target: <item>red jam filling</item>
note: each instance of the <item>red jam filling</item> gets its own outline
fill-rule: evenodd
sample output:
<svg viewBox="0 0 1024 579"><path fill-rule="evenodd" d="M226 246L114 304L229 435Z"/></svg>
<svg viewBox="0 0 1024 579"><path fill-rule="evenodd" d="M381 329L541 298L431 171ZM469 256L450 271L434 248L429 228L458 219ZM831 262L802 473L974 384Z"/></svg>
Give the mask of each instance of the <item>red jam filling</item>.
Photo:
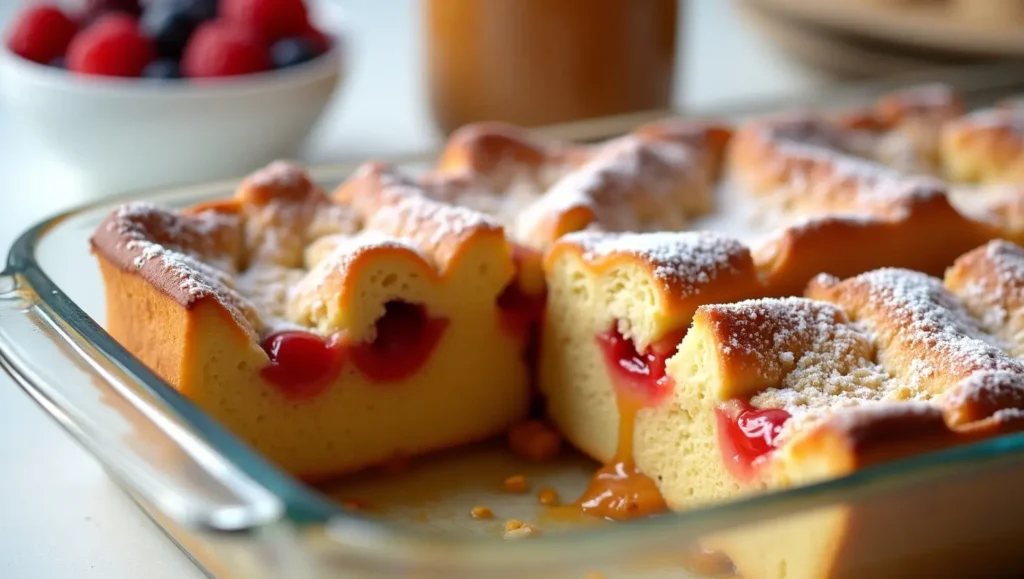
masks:
<svg viewBox="0 0 1024 579"><path fill-rule="evenodd" d="M424 306L395 301L385 304L385 313L376 323L376 337L372 342L350 346L350 355L353 363L369 379L379 382L386 382L402 380L417 372L426 362L439 342L448 324L446 319L429 317Z"/></svg>
<svg viewBox="0 0 1024 579"><path fill-rule="evenodd" d="M270 358L270 364L261 370L262 377L275 386L289 398L311 398L321 393L336 377L340 371L344 360L344 347L334 339L327 339L305 331L283 331L272 334L265 339L262 346Z"/></svg>
<svg viewBox="0 0 1024 579"><path fill-rule="evenodd" d="M545 304L545 297L541 295L529 295L524 293L519 286L518 279L514 279L497 298L497 305L499 309L501 327L506 332L515 336L525 336L535 323L541 319Z"/></svg>
<svg viewBox="0 0 1024 579"><path fill-rule="evenodd" d="M719 442L725 465L738 480L747 481L752 479L759 465L763 463L767 455L775 449L774 443L783 425L791 416L786 410L774 408L758 409L743 401L732 400L716 408Z"/></svg>
<svg viewBox="0 0 1024 579"><path fill-rule="evenodd" d="M501 326L505 332L515 336L522 336L527 334L542 317L545 304L545 296L543 292L535 295L525 293L520 284L520 278L525 262L540 260L536 251L516 245L512 245L512 254L517 274L498 297L497 304L499 310Z"/></svg>
<svg viewBox="0 0 1024 579"><path fill-rule="evenodd" d="M632 340L626 338L618 331L617 324L613 324L611 329L597 336L597 342L604 355L606 366L611 375L614 384L618 387L643 394L650 400L659 400L671 391L672 383L671 378L666 375L666 360L673 355L682 336L678 333L674 333L651 345L642 353L638 352Z"/></svg>

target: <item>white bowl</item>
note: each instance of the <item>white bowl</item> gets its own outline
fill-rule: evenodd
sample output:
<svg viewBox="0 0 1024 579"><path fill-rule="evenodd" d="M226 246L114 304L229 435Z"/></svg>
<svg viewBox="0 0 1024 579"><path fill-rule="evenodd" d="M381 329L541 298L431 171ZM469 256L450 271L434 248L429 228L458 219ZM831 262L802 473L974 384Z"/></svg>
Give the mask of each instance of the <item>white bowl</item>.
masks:
<svg viewBox="0 0 1024 579"><path fill-rule="evenodd" d="M147 80L84 76L30 62L0 47L0 96L9 112L42 140L56 159L75 171L84 192L111 194L137 189L243 175L274 159L293 157L332 97L346 64L346 43L339 26L329 26L317 20L322 29L333 32L330 51L302 65L255 75L237 76L203 82Z"/></svg>

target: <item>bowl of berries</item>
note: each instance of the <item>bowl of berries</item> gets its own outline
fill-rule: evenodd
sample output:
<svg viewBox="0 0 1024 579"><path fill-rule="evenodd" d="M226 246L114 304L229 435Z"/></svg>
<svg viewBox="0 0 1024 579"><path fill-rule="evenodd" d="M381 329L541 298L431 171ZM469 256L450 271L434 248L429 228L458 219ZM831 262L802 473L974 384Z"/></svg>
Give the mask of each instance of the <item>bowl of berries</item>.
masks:
<svg viewBox="0 0 1024 579"><path fill-rule="evenodd" d="M299 0L92 0L75 12L45 0L23 7L8 27L0 54L0 95L15 117L81 179L84 191L104 193L241 175L273 159L294 157L338 88L346 62L342 18L334 6Z"/></svg>

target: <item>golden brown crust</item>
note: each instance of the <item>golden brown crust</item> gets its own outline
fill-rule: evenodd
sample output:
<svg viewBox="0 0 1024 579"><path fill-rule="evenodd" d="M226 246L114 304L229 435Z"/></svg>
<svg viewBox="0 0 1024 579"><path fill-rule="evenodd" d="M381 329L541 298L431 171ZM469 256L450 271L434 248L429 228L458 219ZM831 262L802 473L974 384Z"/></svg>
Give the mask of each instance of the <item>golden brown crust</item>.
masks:
<svg viewBox="0 0 1024 579"><path fill-rule="evenodd" d="M475 173L489 175L503 170L509 165L527 166L536 169L543 165L565 163L572 166L586 159L586 148L539 138L521 127L501 122L484 122L467 125L455 131L450 137L438 162L438 169L446 174Z"/></svg>
<svg viewBox="0 0 1024 579"><path fill-rule="evenodd" d="M693 218L709 212L713 207L711 184L700 165L700 159L686 146L665 141L654 141L628 136L604 143L586 163L561 178L534 203L523 211L517 224L517 235L535 247L547 247L564 234L589 228L611 232L625 231L680 230Z"/></svg>
<svg viewBox="0 0 1024 579"><path fill-rule="evenodd" d="M765 389L783 387L783 380L794 368L794 363L808 354L824 354L834 358L832 370L844 373L850 370L843 364L871 358L874 348L864 336L848 327L849 321L842 310L830 304L801 298L787 298L782 300L754 300L701 306L694 316L694 327L700 327L713 345L721 391L710 393L717 400L746 399ZM827 351L817 352L824 347Z"/></svg>
<svg viewBox="0 0 1024 579"><path fill-rule="evenodd" d="M850 213L887 218L897 218L912 212L916 204L928 202L947 193L944 184L934 179L912 176L876 163L855 157L847 151L846 138L830 121L809 115L791 114L751 123L741 129L733 140L730 159L734 172L746 189L757 195L770 197L786 210L815 215L842 213Z"/></svg>
<svg viewBox="0 0 1024 579"><path fill-rule="evenodd" d="M799 295L809 280L822 271L842 278L881 267L901 267L938 275L960 255L995 235L985 225L967 219L953 208L945 197L933 197L915 203L906 214L890 219L854 216L827 216L808 219L805 223L787 227L754 250L755 259L768 288L767 296Z"/></svg>
<svg viewBox="0 0 1024 579"><path fill-rule="evenodd" d="M801 436L794 439L786 449L786 467L790 472L799 471L806 464L824 459L828 461L828 471L821 473L828 477L836 477L875 465L974 443L999 436L1024 430L1024 414L1015 408L997 413L980 414L961 420L942 407L927 403L905 402L873 405L850 409L829 417ZM1018 380L1014 388L1020 388L1024 382ZM1019 406L1020 400L1016 397L1011 401Z"/></svg>
<svg viewBox="0 0 1024 579"><path fill-rule="evenodd" d="M451 137L435 171L420 180L431 196L470 205L494 207L507 224L514 224L515 238L536 248L544 248L565 233L592 227L606 231L675 230L712 208L711 185L719 171L725 146L732 133L725 125L699 121L670 119L641 127L632 134L593 146L580 146L541 139L517 127L499 123L481 123L462 128ZM478 198L494 198L485 202Z"/></svg>
<svg viewBox="0 0 1024 579"><path fill-rule="evenodd" d="M783 408L793 416L779 429L777 451L759 478L784 485L840 476L872 464L978 441L1024 428L1024 363L1006 352L1010 340L1022 340L1004 316L993 316L986 310L1016 303L1024 286L1024 249L996 240L964 256L949 271L945 281L913 271L890 268L871 271L844 280L821 274L808 285L805 298L761 299L700 307L679 352L706 357L696 383L687 374L674 376L681 385L701 384L702 396L714 401L749 400L757 408ZM975 316L975 312L987 314L987 320ZM672 367L691 367L671 361Z"/></svg>
<svg viewBox="0 0 1024 579"><path fill-rule="evenodd" d="M1024 353L1024 251L1018 246L1002 240L994 240L959 257L945 273L944 284L947 289L958 297L986 331L1002 339L1011 353L1017 357Z"/></svg>
<svg viewBox="0 0 1024 579"><path fill-rule="evenodd" d="M708 120L686 119L677 117L652 122L641 126L634 131L634 135L645 140L669 142L687 146L696 151L702 158L705 173L710 180L717 181L720 177L729 143L733 136L734 130L731 126L718 122Z"/></svg>
<svg viewBox="0 0 1024 579"><path fill-rule="evenodd" d="M844 441L854 468L884 460L970 442L1024 427L1024 366L995 345L957 297L946 290L938 279L903 270L879 270L842 281L822 275L809 285L807 295L838 304L875 335L880 357L895 379L906 383L913 390L929 393L933 402L926 404L891 403L865 407L854 413L839 413L824 422L793 450L793 456L813 451L823 437ZM966 264L976 260L977 253L952 270L962 283ZM1019 286L1020 279L1009 282L1010 287Z"/></svg>
<svg viewBox="0 0 1024 579"><path fill-rule="evenodd" d="M550 272L564 254L572 254L596 277L623 264L632 264L640 267L659 283L655 284L666 316L683 316L688 320L700 305L715 301L727 302L758 295L763 291L749 249L738 241L723 235L709 232L650 233L646 234L578 232L566 236L557 241L545 257L545 269Z"/></svg>
<svg viewBox="0 0 1024 579"><path fill-rule="evenodd" d="M947 177L960 182L990 184L1003 183L1019 183L1024 181L1024 117L1019 110L1004 108L995 108L977 111L946 123L941 133L941 152L944 171Z"/></svg>
<svg viewBox="0 0 1024 579"><path fill-rule="evenodd" d="M363 233L342 238L347 241L330 248L336 252L348 248L348 253L330 261L321 260L319 271L310 272L321 292L327 286L342 296L353 290L345 284L359 279L360 272L378 261L399 257L412 269L421 271L424 279L442 279L460 259L482 246L495 247L511 272L511 249L507 246L502 228L477 212L440 203L420 195L415 185L381 165L368 165L339 188L334 202L295 164L276 162L246 178L232 199L207 203L177 212L145 204L129 204L110 213L91 238L93 250L111 264L139 276L187 309L204 300L214 300L226 309L242 329L256 340L266 324L253 305L236 290L238 272L256 262L293 269L302 265L309 242L334 233L349 234L362 227ZM321 281L336 281L325 285Z"/></svg>
<svg viewBox="0 0 1024 579"><path fill-rule="evenodd" d="M814 170L825 171L817 167L833 160L822 156L807 158L801 154L809 150L812 154L821 150L828 152L844 151L845 147L844 136L836 127L824 119L805 112L792 112L783 115L747 123L740 127L730 142L727 159L732 173L749 192L755 195L771 195L794 180L795 176L803 176ZM787 143L797 150L791 151L786 148ZM779 150L780 143L784 147Z"/></svg>
<svg viewBox="0 0 1024 579"><path fill-rule="evenodd" d="M889 371L895 376L924 392L939 395L959 387L969 378L980 372L1010 371L1024 375L1024 366L994 345L960 301L944 288L940 279L907 270L881 269L841 281L831 276L819 276L809 284L806 296L835 303L844 309L852 319L866 325L874 334ZM963 401L968 403L970 397L965 395Z"/></svg>
<svg viewBox="0 0 1024 579"><path fill-rule="evenodd" d="M138 276L186 309L191 309L201 302L211 300L219 302L248 334L255 335L261 327L258 315L251 304L234 290L233 269L240 259L240 223L235 212L221 213L211 208L195 214L180 214L145 203L135 203L121 206L107 216L90 239L92 250L107 264Z"/></svg>
<svg viewBox="0 0 1024 579"><path fill-rule="evenodd" d="M285 203L303 203L311 200L317 202L325 196L323 189L313 182L303 168L292 163L276 161L258 170L246 177L236 192L235 198L240 204L258 207L262 207L274 202Z"/></svg>
<svg viewBox="0 0 1024 579"><path fill-rule="evenodd" d="M409 241L432 261L431 265L443 273L448 271L469 246L490 239L504 239L504 230L500 225L478 212L442 203L425 196L414 181L404 178L389 166L379 163L367 163L360 168L334 192L334 199L338 202L351 205L365 220L365 229Z"/></svg>
<svg viewBox="0 0 1024 579"><path fill-rule="evenodd" d="M965 106L962 96L949 86L941 84L931 84L911 87L884 94L872 107L843 114L837 121L840 126L857 129L866 129L874 131L890 131L899 128L902 124L912 122L927 122L938 128L944 121L962 116Z"/></svg>
<svg viewBox="0 0 1024 579"><path fill-rule="evenodd" d="M96 256L104 282L105 298L108 322L105 329L116 338L135 336L136 340L131 346L134 355L146 362L155 373L172 384L180 384L182 359L184 355L187 321L190 307L195 307L196 301L185 307L176 299L138 275L109 260L103 253L97 252ZM160 327L161 331L157 333L148 330L152 326Z"/></svg>

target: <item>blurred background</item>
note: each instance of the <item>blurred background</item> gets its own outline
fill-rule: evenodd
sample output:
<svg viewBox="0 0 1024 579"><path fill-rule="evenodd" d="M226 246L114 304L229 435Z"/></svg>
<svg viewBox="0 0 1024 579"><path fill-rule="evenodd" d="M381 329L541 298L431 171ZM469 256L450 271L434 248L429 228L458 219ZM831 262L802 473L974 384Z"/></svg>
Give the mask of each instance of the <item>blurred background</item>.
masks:
<svg viewBox="0 0 1024 579"><path fill-rule="evenodd" d="M530 124L543 124L645 109L672 109L695 113L807 93L827 84L1024 55L1024 2L1016 0L654 0L591 2L584 0L307 0L310 22L339 38L337 60L320 66L337 70L337 78L322 77L319 92L280 92L265 102L250 105L251 94L298 80L252 80L270 73L232 77L219 84L251 84L220 103L205 101L207 85L180 80L82 78L13 62L10 54L0 61L0 183L8 190L46 189L55 202L71 202L99 194L241 174L277 155L318 163L419 152L437 145L451 129L465 122L494 119ZM9 39L26 7L40 2L0 0L0 23ZM115 6L123 0L62 0L59 5L73 18L91 5ZM144 25L152 6L194 0L148 0L139 19ZM221 0L237 6L278 0Z"/></svg>

